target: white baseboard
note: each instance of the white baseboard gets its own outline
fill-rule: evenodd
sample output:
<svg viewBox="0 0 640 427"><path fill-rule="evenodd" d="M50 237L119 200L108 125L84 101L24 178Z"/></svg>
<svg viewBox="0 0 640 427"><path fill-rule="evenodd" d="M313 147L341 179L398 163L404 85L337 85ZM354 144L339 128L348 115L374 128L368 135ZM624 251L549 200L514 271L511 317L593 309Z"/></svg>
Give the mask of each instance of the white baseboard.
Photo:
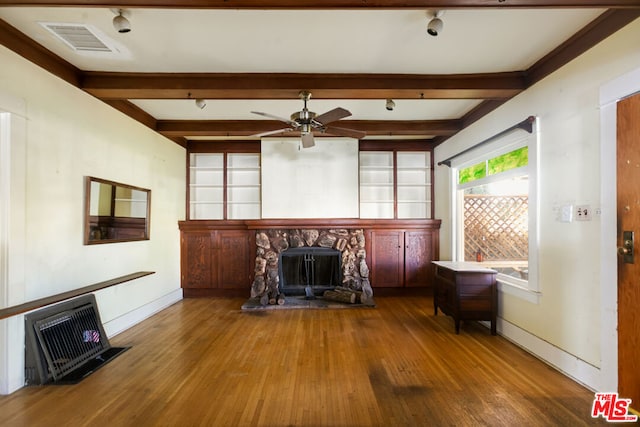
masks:
<svg viewBox="0 0 640 427"><path fill-rule="evenodd" d="M162 297L121 316L114 319L103 324L106 334L110 338L126 330L179 301L183 299L182 289L180 288L172 292L163 296Z"/></svg>
<svg viewBox="0 0 640 427"><path fill-rule="evenodd" d="M600 377L602 373L600 369L573 355L503 319L498 318L497 325L498 333L515 344L572 379L593 391L598 390L598 386L601 382Z"/></svg>

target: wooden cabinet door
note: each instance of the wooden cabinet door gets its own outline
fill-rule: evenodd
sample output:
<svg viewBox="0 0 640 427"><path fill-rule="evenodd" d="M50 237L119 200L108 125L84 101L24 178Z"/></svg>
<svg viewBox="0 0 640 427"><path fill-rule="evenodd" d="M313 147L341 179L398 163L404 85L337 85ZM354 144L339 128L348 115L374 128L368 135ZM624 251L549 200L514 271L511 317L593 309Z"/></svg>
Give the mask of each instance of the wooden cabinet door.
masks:
<svg viewBox="0 0 640 427"><path fill-rule="evenodd" d="M407 231L404 236L405 252L404 269L405 267L405 286L410 287L423 287L432 286L433 274L433 267L431 263L433 256L434 249L433 244L433 233L430 231Z"/></svg>
<svg viewBox="0 0 640 427"><path fill-rule="evenodd" d="M182 251L181 255L182 283L182 288L209 288L214 287L212 271L212 245L210 232L184 232L182 236Z"/></svg>
<svg viewBox="0 0 640 427"><path fill-rule="evenodd" d="M231 230L227 231L218 231L216 241L216 259L219 287L227 289L250 289L251 282L250 255L249 253L248 232L240 230Z"/></svg>
<svg viewBox="0 0 640 427"><path fill-rule="evenodd" d="M372 287L403 287L404 265L404 233L401 231L388 231L371 231L371 260L372 264L371 269L371 283Z"/></svg>

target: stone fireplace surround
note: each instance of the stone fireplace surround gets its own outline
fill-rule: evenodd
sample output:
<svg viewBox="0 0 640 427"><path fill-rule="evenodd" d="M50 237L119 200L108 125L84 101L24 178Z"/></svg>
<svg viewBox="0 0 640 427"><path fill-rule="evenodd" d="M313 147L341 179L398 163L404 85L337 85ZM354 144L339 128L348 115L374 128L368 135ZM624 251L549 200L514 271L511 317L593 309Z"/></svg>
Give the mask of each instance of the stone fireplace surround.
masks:
<svg viewBox="0 0 640 427"><path fill-rule="evenodd" d="M342 287L362 292L361 302L365 305L374 305L372 288L369 279L369 269L366 262L365 237L363 229L336 228L332 229L310 228L272 228L256 230L256 253L254 279L251 288L251 297L259 299L263 306L276 301L282 296L279 284L279 254L290 248L313 247L333 248L341 252L342 259Z"/></svg>

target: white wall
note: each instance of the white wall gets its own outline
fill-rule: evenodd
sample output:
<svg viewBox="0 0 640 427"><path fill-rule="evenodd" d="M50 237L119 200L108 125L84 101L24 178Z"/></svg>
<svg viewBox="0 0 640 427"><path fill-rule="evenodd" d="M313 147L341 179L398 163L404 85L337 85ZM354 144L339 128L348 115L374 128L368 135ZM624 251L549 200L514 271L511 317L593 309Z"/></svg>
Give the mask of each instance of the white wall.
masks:
<svg viewBox="0 0 640 427"><path fill-rule="evenodd" d="M611 285L601 281L601 217L596 215L591 222L562 223L556 219L556 210L560 205L586 205L610 209L602 205L600 187L601 152L599 98L600 86L640 66L640 20L637 20L437 148L435 154L436 163L532 115L538 116L540 122L539 253L539 277L542 296L537 304L506 294L501 295L500 322L503 333L578 380L595 389L612 382L602 375L610 375L611 366L603 367L603 355L610 351L601 341L604 329L615 330L615 324L602 320L602 289ZM441 259L451 259L452 253L450 209L450 170L444 166L436 167L436 218L442 218Z"/></svg>
<svg viewBox="0 0 640 427"><path fill-rule="evenodd" d="M328 138L316 139L314 147L300 148L300 138L263 138L261 146L262 166L262 218L357 218L359 214L359 151L358 140L350 138Z"/></svg>
<svg viewBox="0 0 640 427"><path fill-rule="evenodd" d="M155 271L153 275L97 292L98 305L108 333L112 335L180 298L180 259L178 221L185 218L185 150L177 145L76 88L69 85L0 46L0 111L7 111L24 117L26 124L22 140L11 141L25 151L24 165L15 164L12 173L16 180L24 179L26 191L21 201L19 196L10 201L12 211L24 216L24 236L13 236L14 245L24 245L23 261L24 271L12 273L24 278L23 284L11 279L7 285L5 300L7 305L13 305L70 290L138 271ZM151 189L150 241L119 243L83 246L84 178L88 175ZM23 354L24 337L3 337L0 328L0 344ZM9 98L24 106L22 112L10 111L16 107L2 102ZM21 367L10 367L0 372L14 372ZM0 383L6 384L6 378L0 378Z"/></svg>

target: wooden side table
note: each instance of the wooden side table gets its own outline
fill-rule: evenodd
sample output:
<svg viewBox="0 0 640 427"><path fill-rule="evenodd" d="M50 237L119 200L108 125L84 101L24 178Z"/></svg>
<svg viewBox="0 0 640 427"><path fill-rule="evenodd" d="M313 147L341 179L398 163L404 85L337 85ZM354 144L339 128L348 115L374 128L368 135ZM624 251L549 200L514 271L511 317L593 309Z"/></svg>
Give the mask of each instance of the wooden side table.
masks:
<svg viewBox="0 0 640 427"><path fill-rule="evenodd" d="M482 267L480 263L443 261L433 261L435 268L434 297L434 315L438 314L438 307L445 314L453 317L455 324L455 330L458 335L461 320L487 320L491 322L491 334L496 336L496 323L498 303L497 298L497 284L496 279L497 271L488 268Z"/></svg>

